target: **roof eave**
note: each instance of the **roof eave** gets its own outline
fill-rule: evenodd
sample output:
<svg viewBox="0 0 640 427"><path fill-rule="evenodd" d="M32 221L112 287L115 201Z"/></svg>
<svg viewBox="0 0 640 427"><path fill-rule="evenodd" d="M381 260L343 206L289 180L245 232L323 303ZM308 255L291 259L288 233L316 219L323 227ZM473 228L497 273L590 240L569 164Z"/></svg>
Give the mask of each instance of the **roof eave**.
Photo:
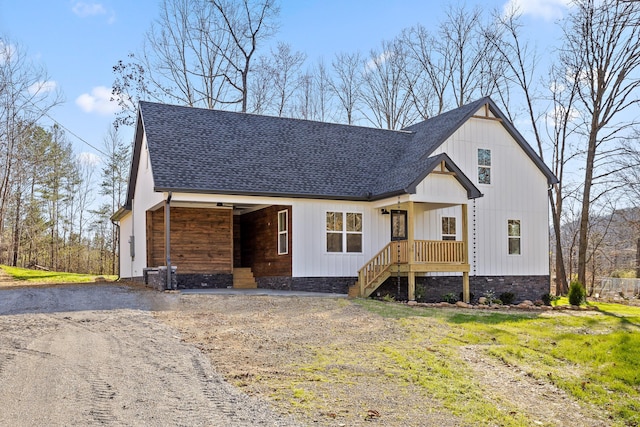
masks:
<svg viewBox="0 0 640 427"><path fill-rule="evenodd" d="M154 187L154 192L166 192L181 193L196 194L219 195L249 196L256 197L272 197L285 198L308 199L333 200L360 201L368 201L377 200L379 197L369 194L360 196L346 195L334 195L322 194L300 193L275 192L259 191L235 191L229 190L207 189L179 188L177 187Z"/></svg>

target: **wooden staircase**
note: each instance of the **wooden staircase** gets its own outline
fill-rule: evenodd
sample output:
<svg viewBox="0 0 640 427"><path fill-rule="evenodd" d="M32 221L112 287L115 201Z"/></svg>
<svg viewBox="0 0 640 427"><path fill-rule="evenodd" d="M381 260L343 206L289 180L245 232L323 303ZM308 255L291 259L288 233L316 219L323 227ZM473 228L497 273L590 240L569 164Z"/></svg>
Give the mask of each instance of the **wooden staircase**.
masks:
<svg viewBox="0 0 640 427"><path fill-rule="evenodd" d="M253 274L251 268L233 268L233 288L238 289L257 289L257 284Z"/></svg>
<svg viewBox="0 0 640 427"><path fill-rule="evenodd" d="M449 241L418 240L411 242L411 252L408 241L395 241L388 244L358 271L358 281L349 288L348 297L368 297L390 277L395 275L406 276L410 274L433 272L469 272L469 266L466 253L466 243L461 241Z"/></svg>
<svg viewBox="0 0 640 427"><path fill-rule="evenodd" d="M405 240L400 242L392 242L388 244L379 252L362 268L358 271L358 281L348 289L348 297L368 297L391 276L392 267L407 263L408 244Z"/></svg>

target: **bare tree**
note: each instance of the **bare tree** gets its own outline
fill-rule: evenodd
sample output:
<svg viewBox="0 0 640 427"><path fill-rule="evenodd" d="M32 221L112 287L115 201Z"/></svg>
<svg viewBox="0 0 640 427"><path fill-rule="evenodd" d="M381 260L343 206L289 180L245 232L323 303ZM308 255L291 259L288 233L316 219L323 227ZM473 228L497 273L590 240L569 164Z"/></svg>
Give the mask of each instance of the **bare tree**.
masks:
<svg viewBox="0 0 640 427"><path fill-rule="evenodd" d="M399 129L411 124L417 116L411 102L411 94L407 89L408 85L406 81L406 53L403 45L398 39L390 42L382 42L381 51L372 50L369 59L364 65L362 99L366 109L362 109L362 113L372 124L381 128L392 129Z"/></svg>
<svg viewBox="0 0 640 427"><path fill-rule="evenodd" d="M409 88L414 106L423 119L442 113L445 109L446 93L451 77L451 69L449 65L451 59L450 54L446 49L440 50L441 45L439 39L430 34L424 26L418 25L403 31L401 37L407 51L407 60L411 63L407 68L415 74L407 78L409 82L415 82L413 86Z"/></svg>
<svg viewBox="0 0 640 427"><path fill-rule="evenodd" d="M255 114L264 114L271 108L275 94L272 86L269 59L265 56L260 56L255 67L253 69L252 75L249 83L248 104L248 111L249 111Z"/></svg>
<svg viewBox="0 0 640 427"><path fill-rule="evenodd" d="M637 93L640 83L638 72L640 68L640 3L620 0L577 0L575 4L575 9L569 18L565 32L566 44L562 53L562 62L571 76L579 82L576 104L582 116L586 156L584 166L585 171L580 222L578 256L578 281L586 283L589 243L589 216L592 204L602 192L595 194L593 190L600 180L607 177L609 173L598 169L599 159L605 159L617 150L611 146L615 140L625 134L634 123L622 117L624 113L640 103Z"/></svg>
<svg viewBox="0 0 640 427"><path fill-rule="evenodd" d="M274 0L245 0L241 1L221 0L162 0L159 18L155 20L148 32L140 54L129 54L129 61L121 60L112 68L116 76L112 89L113 99L119 103L121 111L115 125L128 125L133 123L138 100L145 99L211 108L238 104L243 112L247 111L250 72L254 55L259 45L277 30L275 20L280 10Z"/></svg>
<svg viewBox="0 0 640 427"><path fill-rule="evenodd" d="M572 123L577 86L574 81L567 81L565 72L555 67L550 71L551 82L546 85L550 90L548 96L540 93L537 76L538 68L538 55L522 38L521 32L520 15L517 10L512 10L505 14L494 14L493 25L485 28L484 37L491 50L495 52L495 62L502 64L504 78L508 84L499 87L498 94L505 101L513 87L520 92L524 102L524 109L533 133L539 156L544 160L546 147L551 146L552 150L551 167L560 182L549 188L548 196L551 209L555 243L555 252L556 294L564 294L568 289L562 241L563 235L561 231L563 216L563 177L565 166L571 156L567 153L569 137L575 127ZM512 121L516 115L507 102L504 108ZM552 112L546 112L549 97L552 101ZM550 123L550 132L544 133L544 123ZM507 90L507 95L501 95Z"/></svg>
<svg viewBox="0 0 640 427"><path fill-rule="evenodd" d="M439 33L440 41L437 45L438 51L444 57L443 62L449 69L450 85L453 97L457 106L461 106L480 96L491 94L488 83L483 80L487 78L483 66L492 54L491 50L487 48L485 38L481 36L481 10L477 8L470 10L464 6L450 6L446 13L446 19L439 25Z"/></svg>
<svg viewBox="0 0 640 427"><path fill-rule="evenodd" d="M333 96L330 84L331 83L327 68L321 59L317 64L302 75L299 88L295 110L295 115L301 118L313 120L326 121L331 112L331 103Z"/></svg>
<svg viewBox="0 0 640 427"><path fill-rule="evenodd" d="M289 107L290 100L295 92L302 84L300 71L306 59L306 55L301 52L292 52L290 44L279 42L276 50L272 52L272 56L268 66L269 72L274 90L274 103L275 113L280 117L285 116L285 109Z"/></svg>
<svg viewBox="0 0 640 427"><path fill-rule="evenodd" d="M628 233L630 228L636 240L636 265L635 263L636 278L640 278L640 222L637 217L637 212L640 210L640 147L638 143L640 140L640 130L636 130L622 145L623 152L619 159L621 164L618 169L617 178L624 186L624 196L628 205L631 206L636 213L632 218L625 218L626 222L630 227L625 227L625 231Z"/></svg>
<svg viewBox="0 0 640 427"><path fill-rule="evenodd" d="M331 89L331 78L324 62L321 58L316 65L313 76L315 87L315 98L317 102L317 106L316 111L317 111L316 118L321 121L326 121L331 113L331 108L333 95Z"/></svg>
<svg viewBox="0 0 640 427"><path fill-rule="evenodd" d="M251 68L251 63L259 43L273 35L277 29L275 19L279 13L279 7L275 0L209 0L217 11L221 22L220 27L229 37L230 43L227 49L222 50L221 53L231 68L230 72L226 74L225 79L238 94L235 101L241 105L241 112L247 112L247 106L249 82L248 78Z"/></svg>
<svg viewBox="0 0 640 427"><path fill-rule="evenodd" d="M354 124L354 114L361 99L362 66L363 59L360 53L346 54L348 53L338 53L332 63L332 68L335 75L333 79L329 83L332 91L338 100L346 115L346 120L347 124Z"/></svg>
<svg viewBox="0 0 640 427"><path fill-rule="evenodd" d="M20 160L19 151L21 142L27 139L35 124L55 106L61 102L62 96L56 89L54 83L49 78L45 69L30 61L26 50L6 38L0 37L0 214L0 244L4 228L5 216L8 203L12 197L11 190L13 186L15 167Z"/></svg>
<svg viewBox="0 0 640 427"><path fill-rule="evenodd" d="M104 165L102 171L102 179L100 193L110 199L110 204L109 217L114 214L124 201L130 162L130 152L129 145L124 143L117 128L111 126L104 139L103 147L108 156L104 161ZM108 239L111 243L110 253L111 255L111 274L115 274L117 251L117 229L115 225L111 224Z"/></svg>

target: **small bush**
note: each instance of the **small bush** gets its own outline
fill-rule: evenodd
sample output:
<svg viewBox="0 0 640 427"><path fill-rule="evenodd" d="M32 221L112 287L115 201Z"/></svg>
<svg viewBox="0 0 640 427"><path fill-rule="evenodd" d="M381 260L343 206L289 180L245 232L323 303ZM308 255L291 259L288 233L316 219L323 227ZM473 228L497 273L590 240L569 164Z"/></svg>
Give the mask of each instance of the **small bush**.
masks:
<svg viewBox="0 0 640 427"><path fill-rule="evenodd" d="M493 289L485 291L484 296L486 300L486 304L489 305L493 304L498 299L495 295L495 293Z"/></svg>
<svg viewBox="0 0 640 427"><path fill-rule="evenodd" d="M569 303L574 306L578 306L585 302L586 302L586 292L584 287L579 281L575 280L570 283L568 295Z"/></svg>
<svg viewBox="0 0 640 427"><path fill-rule="evenodd" d="M452 304L454 304L459 301L456 295L452 293L448 293L442 296L442 301L445 302Z"/></svg>
<svg viewBox="0 0 640 427"><path fill-rule="evenodd" d="M421 284L416 284L415 289L415 298L417 302L425 302L426 298L426 289L425 285Z"/></svg>
<svg viewBox="0 0 640 427"><path fill-rule="evenodd" d="M548 306L552 306L551 305L553 299L553 296L549 293L545 293L540 298L544 305Z"/></svg>
<svg viewBox="0 0 640 427"><path fill-rule="evenodd" d="M515 298L515 294L511 292L504 292L500 294L499 298L505 306L506 305L510 305L514 302Z"/></svg>
<svg viewBox="0 0 640 427"><path fill-rule="evenodd" d="M382 301L387 302L395 302L395 296L391 294L386 294L381 297L381 299Z"/></svg>

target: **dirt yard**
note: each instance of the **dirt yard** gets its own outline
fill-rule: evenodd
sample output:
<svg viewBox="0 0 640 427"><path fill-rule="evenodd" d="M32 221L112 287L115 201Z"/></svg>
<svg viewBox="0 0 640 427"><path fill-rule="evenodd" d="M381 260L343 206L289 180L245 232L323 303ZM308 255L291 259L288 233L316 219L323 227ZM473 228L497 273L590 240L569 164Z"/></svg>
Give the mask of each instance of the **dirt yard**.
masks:
<svg viewBox="0 0 640 427"><path fill-rule="evenodd" d="M460 426L466 423L418 385L403 378L402 366L395 366L384 349L401 347L413 332L400 320L382 318L345 299L271 296L193 295L154 292L143 288L112 285L0 288L0 425L128 425L287 426L291 425L352 426ZM482 384L483 396L505 410L525 415L530 425L567 426L605 426L597 412L580 406L555 387L485 356L481 349L465 345L458 354L470 374L469 382ZM444 332L433 329L419 332L426 345Z"/></svg>
<svg viewBox="0 0 640 427"><path fill-rule="evenodd" d="M155 316L180 331L184 340L194 345L210 358L213 366L228 381L249 395L269 400L280 413L294 416L305 425L344 426L384 425L389 426L460 426L466 424L416 385L390 373L396 369L381 351L387 343L391 348L412 333L401 321L381 318L344 299L294 297L183 295L176 310L158 312ZM472 374L468 381L481 383L484 397L507 411L518 411L530 422L524 425L570 426L604 426L609 424L594 411L582 408L562 391L550 384L530 377L524 372L485 356L482 350L473 346L461 347L460 356ZM435 340L443 331L431 330Z"/></svg>

